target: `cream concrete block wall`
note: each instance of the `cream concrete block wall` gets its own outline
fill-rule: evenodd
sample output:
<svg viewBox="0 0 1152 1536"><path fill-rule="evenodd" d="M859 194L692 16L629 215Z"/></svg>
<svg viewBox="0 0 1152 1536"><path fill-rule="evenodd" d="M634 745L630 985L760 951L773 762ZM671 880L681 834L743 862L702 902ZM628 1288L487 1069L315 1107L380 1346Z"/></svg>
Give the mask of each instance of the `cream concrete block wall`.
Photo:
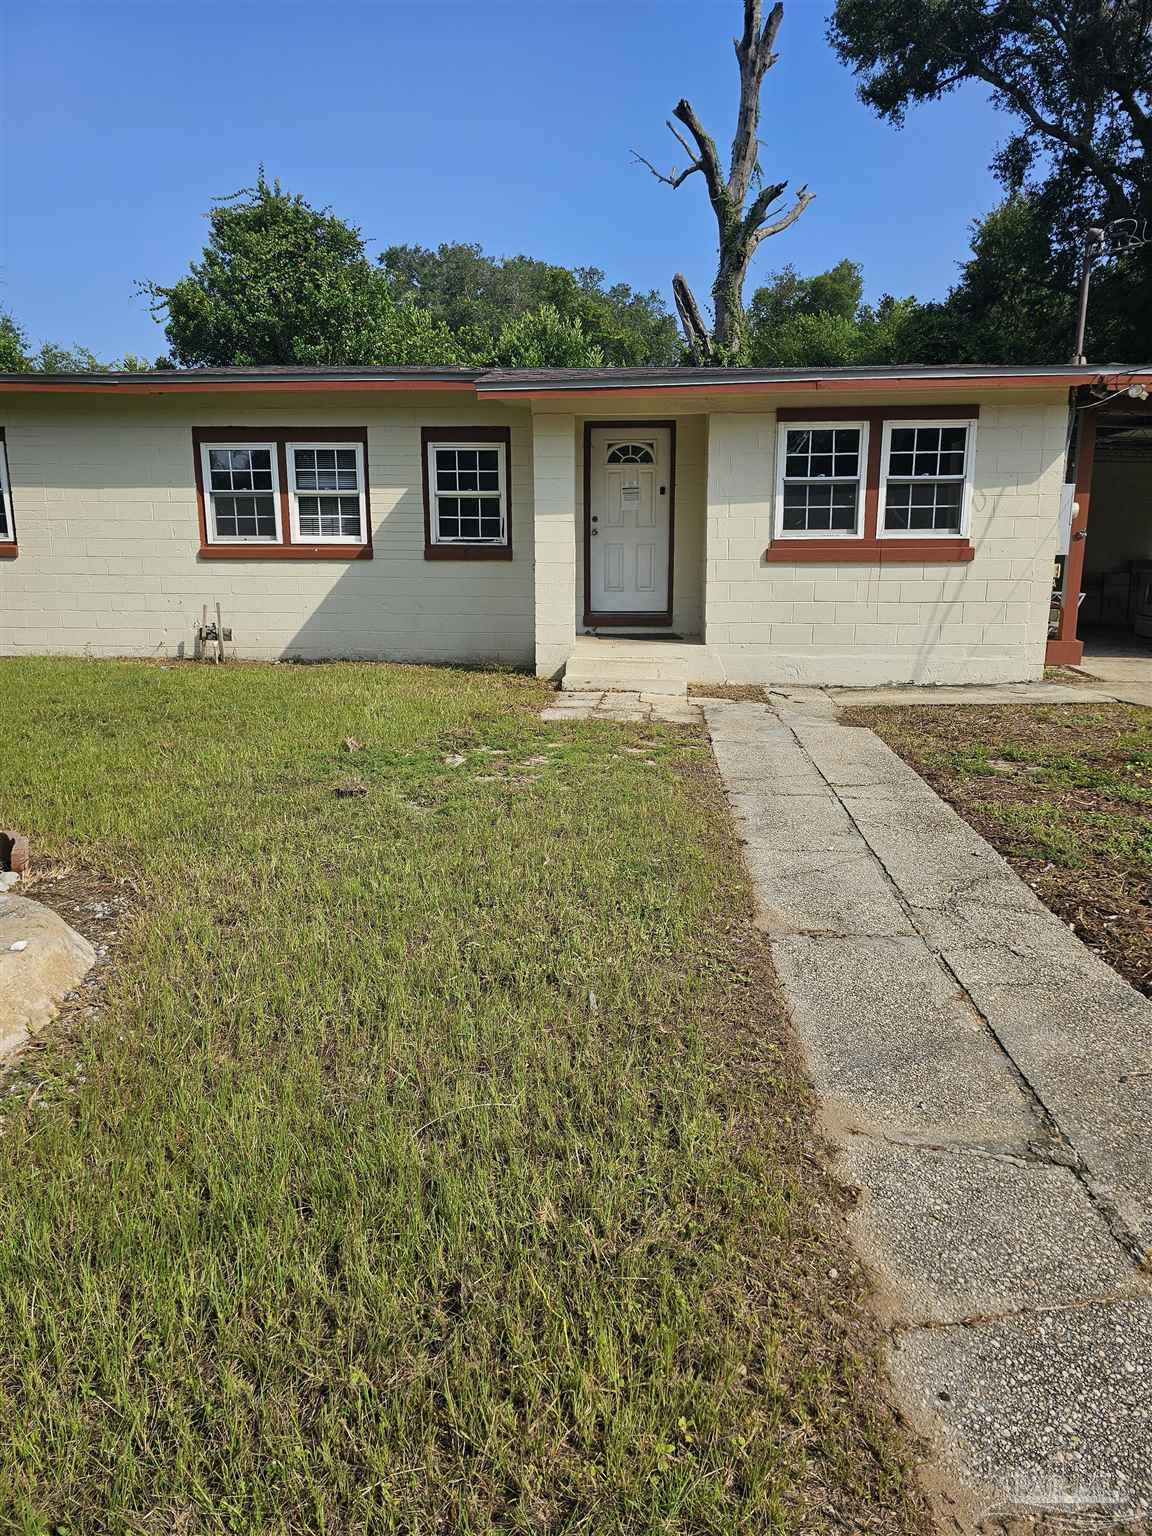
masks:
<svg viewBox="0 0 1152 1536"><path fill-rule="evenodd" d="M549 678L561 673L575 641L576 561L576 421L572 415L545 415L533 419L534 504L535 508L535 667L537 675Z"/></svg>
<svg viewBox="0 0 1152 1536"><path fill-rule="evenodd" d="M771 541L776 439L775 413L714 413L709 419L705 641L731 681L871 686L892 683L977 683L1033 679L1042 676L1064 461L1067 406L1063 396L1048 401L982 402L976 436L971 538L977 552L972 563L947 565L767 564L763 555Z"/></svg>
<svg viewBox="0 0 1152 1536"><path fill-rule="evenodd" d="M532 434L528 410L430 394L417 401L375 394L294 392L254 399L247 395L104 399L96 397L7 398L0 413L5 432L19 545L18 559L0 561L0 654L56 652L138 656L191 654L202 605L220 602L242 657L357 657L530 665L534 657L533 566L534 544ZM192 427L284 427L366 427L374 559L349 561L199 560ZM514 559L508 562L425 561L420 427L510 425Z"/></svg>
<svg viewBox="0 0 1152 1536"><path fill-rule="evenodd" d="M704 615L704 559L706 515L707 417L701 414L676 418L675 491L675 522L674 527L672 629L677 634L695 638L703 635ZM583 628L584 602L584 549L585 533L584 500L584 418L579 418L577 431L576 600L575 610L577 627ZM643 626L629 626L629 634L644 633ZM606 415L592 420L612 420ZM668 633L664 626L659 633Z"/></svg>

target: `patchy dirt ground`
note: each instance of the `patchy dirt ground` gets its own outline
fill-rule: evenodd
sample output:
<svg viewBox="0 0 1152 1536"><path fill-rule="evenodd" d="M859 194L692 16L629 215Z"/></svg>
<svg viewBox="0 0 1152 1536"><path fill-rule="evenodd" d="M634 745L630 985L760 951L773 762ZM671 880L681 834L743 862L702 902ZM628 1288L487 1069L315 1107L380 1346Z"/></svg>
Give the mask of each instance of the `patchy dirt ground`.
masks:
<svg viewBox="0 0 1152 1536"><path fill-rule="evenodd" d="M740 702L749 702L764 703L768 702L768 694L763 686L752 684L722 683L693 683L688 686L689 698L717 698Z"/></svg>
<svg viewBox="0 0 1152 1536"><path fill-rule="evenodd" d="M1078 935L1136 987L1152 996L1152 710L1120 705L1009 706L989 708L950 705L933 707L861 708L844 712L844 721L873 728L1013 864L1046 904L1074 928Z"/></svg>

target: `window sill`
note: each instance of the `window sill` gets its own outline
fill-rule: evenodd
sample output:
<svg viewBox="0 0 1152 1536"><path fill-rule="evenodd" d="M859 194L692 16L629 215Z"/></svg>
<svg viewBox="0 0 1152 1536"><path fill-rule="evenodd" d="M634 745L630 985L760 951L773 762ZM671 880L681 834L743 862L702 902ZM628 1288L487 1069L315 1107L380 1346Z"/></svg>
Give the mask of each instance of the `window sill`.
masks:
<svg viewBox="0 0 1152 1536"><path fill-rule="evenodd" d="M18 553L18 544L14 541L0 540L0 559L13 559L17 557Z"/></svg>
<svg viewBox="0 0 1152 1536"><path fill-rule="evenodd" d="M512 561L513 551L510 546L431 545L425 547L424 559L432 561Z"/></svg>
<svg viewBox="0 0 1152 1536"><path fill-rule="evenodd" d="M203 544L198 552L200 560L353 560L374 558L372 545L343 545L323 544L317 545L235 544Z"/></svg>
<svg viewBox="0 0 1152 1536"><path fill-rule="evenodd" d="M975 550L968 540L961 538L942 539L899 539L869 540L863 539L779 540L766 549L763 560L770 564L917 564L966 563L974 560Z"/></svg>

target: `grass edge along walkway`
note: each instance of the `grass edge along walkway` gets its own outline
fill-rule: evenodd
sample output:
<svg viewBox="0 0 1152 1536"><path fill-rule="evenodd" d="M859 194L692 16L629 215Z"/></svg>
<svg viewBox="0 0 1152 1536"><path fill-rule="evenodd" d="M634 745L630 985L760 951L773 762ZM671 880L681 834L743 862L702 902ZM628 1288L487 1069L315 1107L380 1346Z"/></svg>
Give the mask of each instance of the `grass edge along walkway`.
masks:
<svg viewBox="0 0 1152 1536"><path fill-rule="evenodd" d="M0 776L0 821L27 827L40 853L130 877L141 911L109 971L103 1011L29 1055L9 1083L0 1120L0 1501L7 1528L40 1536L140 1533L728 1533L923 1529L922 1503L909 1489L907 1446L882 1391L859 1273L842 1246L840 1202L811 1127L811 1106L749 917L748 889L702 735L669 727L540 723L541 684L511 675L368 665L228 668L24 659L0 663L9 729Z"/></svg>

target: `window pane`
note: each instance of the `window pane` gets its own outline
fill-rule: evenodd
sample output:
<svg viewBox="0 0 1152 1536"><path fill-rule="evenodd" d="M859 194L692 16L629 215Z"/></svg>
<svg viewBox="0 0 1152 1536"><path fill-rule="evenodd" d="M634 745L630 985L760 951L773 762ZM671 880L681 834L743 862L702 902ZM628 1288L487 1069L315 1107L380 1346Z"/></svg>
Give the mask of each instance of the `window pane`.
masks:
<svg viewBox="0 0 1152 1536"><path fill-rule="evenodd" d="M317 495L299 497L299 521L301 536L322 538L363 537L359 497Z"/></svg>
<svg viewBox="0 0 1152 1536"><path fill-rule="evenodd" d="M967 427L942 427L892 428L887 473L893 477L934 479L941 476L964 475L968 432Z"/></svg>
<svg viewBox="0 0 1152 1536"><path fill-rule="evenodd" d="M4 494L3 487L0 485L0 538L5 539L10 538L10 528L6 500Z"/></svg>
<svg viewBox="0 0 1152 1536"><path fill-rule="evenodd" d="M784 499L782 524L784 531L802 531L806 526L807 487L786 484L784 488Z"/></svg>
<svg viewBox="0 0 1152 1536"><path fill-rule="evenodd" d="M213 491L271 491L273 487L271 449L227 448L212 448L208 450L209 488Z"/></svg>
<svg viewBox="0 0 1152 1536"><path fill-rule="evenodd" d="M911 484L889 484L887 491L885 513L885 528L894 531L931 532L960 532L963 486L959 481L924 481Z"/></svg>
<svg viewBox="0 0 1152 1536"><path fill-rule="evenodd" d="M477 455L477 467L482 470L497 472L499 467L499 450L480 450Z"/></svg>
<svg viewBox="0 0 1152 1536"><path fill-rule="evenodd" d="M276 535L275 502L271 495L214 495L213 500L213 513L217 537L232 538L248 537L274 539Z"/></svg>
<svg viewBox="0 0 1152 1536"><path fill-rule="evenodd" d="M832 487L832 501L831 526L834 531L855 532L856 506L857 498L855 485L837 485Z"/></svg>
<svg viewBox="0 0 1152 1536"><path fill-rule="evenodd" d="M908 529L910 485L889 485L886 501L885 525L888 530L901 531Z"/></svg>
<svg viewBox="0 0 1152 1536"><path fill-rule="evenodd" d="M457 498L446 497L439 499L437 511L439 534L441 538L459 538L459 502Z"/></svg>
<svg viewBox="0 0 1152 1536"><path fill-rule="evenodd" d="M821 429L796 428L785 431L785 479L801 479L843 477L856 479L860 471L860 428Z"/></svg>
<svg viewBox="0 0 1152 1536"><path fill-rule="evenodd" d="M301 535L307 537L318 537L320 533L319 499L315 497L301 497L299 503L299 522Z"/></svg>
<svg viewBox="0 0 1152 1536"><path fill-rule="evenodd" d="M857 485L852 483L843 485L823 484L785 484L782 517L782 530L789 532L855 532L857 512Z"/></svg>

